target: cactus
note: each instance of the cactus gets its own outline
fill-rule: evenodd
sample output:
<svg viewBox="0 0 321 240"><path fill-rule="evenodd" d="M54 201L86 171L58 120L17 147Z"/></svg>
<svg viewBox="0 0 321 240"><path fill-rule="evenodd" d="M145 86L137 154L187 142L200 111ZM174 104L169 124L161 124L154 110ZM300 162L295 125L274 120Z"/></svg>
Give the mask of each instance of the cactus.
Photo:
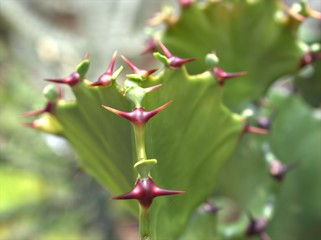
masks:
<svg viewBox="0 0 321 240"><path fill-rule="evenodd" d="M320 49L315 45L308 46L300 41L295 34L302 20L310 16L320 18L320 14L309 8L304 1L299 3L300 8L288 8L279 1L250 0L210 1L201 4L188 0L179 2L181 9L180 15L176 16L168 6L152 20L151 24L166 23L166 29L162 32L150 30L151 36L144 53L152 52L154 57L162 64L160 69L143 70L122 55L122 59L133 72L126 74L125 80L121 78L122 66L114 72L117 56L115 52L106 71L95 82L85 79L90 63L88 54L70 75L61 79L46 79L53 83L44 90L47 103L43 109L25 113L24 117L37 116L35 120L23 125L66 138L78 154L80 167L115 195L114 200L137 200L139 205L134 201L122 201L130 213L139 219L141 239L239 239L245 236L257 235L264 239L269 239L266 228L273 216L286 174L300 164L296 163L295 155L282 154L283 148L289 148L289 144L277 132L288 131L285 124L293 117L293 111L300 110L298 118L306 117L314 128L320 128L320 120L311 116L313 111L305 105L300 94L313 106L321 104L317 94L320 90L318 80L310 76L316 87L314 97L310 98L301 73L307 66L314 68L314 73L319 76ZM270 87L273 82L285 75L296 75L296 92L288 88ZM241 209L233 213L239 216L231 223L220 215L220 209L232 208L236 202ZM58 84L68 84L76 99L71 101L64 100ZM248 164L248 159L255 159L255 164L244 179L245 185L241 184L244 173L238 169L239 164ZM317 136L310 136L303 130L300 135L312 142L317 141ZM308 153L316 163L317 159L315 149ZM300 130L299 119L294 133ZM259 190L251 193L249 186ZM266 136L269 128L273 132ZM181 190L167 190L162 188L176 189ZM246 133L260 134L255 136Z"/></svg>

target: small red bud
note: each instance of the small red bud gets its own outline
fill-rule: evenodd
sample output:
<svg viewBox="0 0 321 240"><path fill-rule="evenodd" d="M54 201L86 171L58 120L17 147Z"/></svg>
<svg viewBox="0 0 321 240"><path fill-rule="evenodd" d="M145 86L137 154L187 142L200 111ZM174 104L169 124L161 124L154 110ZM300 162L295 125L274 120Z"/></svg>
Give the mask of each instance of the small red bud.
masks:
<svg viewBox="0 0 321 240"><path fill-rule="evenodd" d="M185 192L183 191L179 191L162 189L155 185L151 178L143 179L139 178L136 182L132 191L122 195L113 197L113 199L118 200L134 199L138 200L141 206L145 208L149 208L151 206L153 199L160 196L172 195L181 194Z"/></svg>
<svg viewBox="0 0 321 240"><path fill-rule="evenodd" d="M223 86L226 80L228 79L237 77L246 75L248 73L244 72L236 72L232 73L230 72L226 72L222 69L218 67L214 67L212 74L214 77L218 82L220 86Z"/></svg>

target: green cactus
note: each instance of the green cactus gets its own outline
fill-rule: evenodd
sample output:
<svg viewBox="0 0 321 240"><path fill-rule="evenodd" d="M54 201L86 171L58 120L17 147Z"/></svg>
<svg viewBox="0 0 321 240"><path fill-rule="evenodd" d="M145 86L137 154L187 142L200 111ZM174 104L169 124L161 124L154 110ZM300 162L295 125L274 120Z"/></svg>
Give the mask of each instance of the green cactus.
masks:
<svg viewBox="0 0 321 240"><path fill-rule="evenodd" d="M107 70L94 82L87 80L86 75L90 62L87 55L72 74L62 79L46 79L51 82L69 85L76 98L72 101L64 101L58 87L51 85L43 92L48 101L43 109L23 114L27 116L40 115L33 121L24 125L67 139L78 154L80 166L120 200L137 199L139 204L134 201L123 201L124 205L132 215L139 219L141 239L241 239L246 235L257 235L264 239L269 239L265 229L273 215L276 202L286 172L296 165L290 164L306 153L307 149L296 149L299 155L283 154L283 149L290 148L280 131L290 135L286 122L290 122L294 112L299 110L294 135L300 131L300 117L312 120L309 129L320 128L320 120L312 117L312 110L307 108L299 95L300 91L306 96L309 89L305 88L302 78L297 83L298 92L293 97L291 91L285 94L276 87L271 88L265 98L264 97L271 84L281 76L297 74L300 69L317 63L320 53L301 43L295 34L301 20L309 15L319 16L302 2L300 12L285 8L279 1L249 0L228 0L197 3L190 1L179 1L182 10L177 18L168 7L151 22L154 23L166 22L166 31L152 33L153 38L145 52L152 51L155 58L162 63L161 69L144 70L137 67L126 58L122 57L132 70L120 84L122 67L114 72L117 51L113 56ZM304 129L299 134L312 142L317 140L317 136L308 136ZM238 209L229 213L216 214L220 208L233 209L234 204ZM320 103L317 87L315 96L310 101L315 106ZM317 163L316 147L307 155ZM242 168L253 161L245 178ZM260 136L245 136L247 132L264 134ZM268 127L272 129L270 136L265 136ZM231 223L229 214L238 216ZM270 126L270 118L275 118L275 125ZM182 190L178 191L162 189L163 187ZM173 194L178 196L153 198ZM265 99L263 104L257 104L260 99ZM253 127L258 122L263 128ZM305 140L294 142L298 146ZM268 171L277 182L268 176ZM316 75L320 72L316 65ZM244 107L251 108L241 112ZM213 195L215 188L218 192Z"/></svg>

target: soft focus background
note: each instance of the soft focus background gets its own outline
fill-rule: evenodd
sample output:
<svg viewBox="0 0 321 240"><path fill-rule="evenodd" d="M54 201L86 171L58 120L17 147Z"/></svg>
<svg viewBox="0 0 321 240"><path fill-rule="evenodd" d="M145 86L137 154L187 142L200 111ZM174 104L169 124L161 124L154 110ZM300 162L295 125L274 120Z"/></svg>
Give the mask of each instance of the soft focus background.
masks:
<svg viewBox="0 0 321 240"><path fill-rule="evenodd" d="M119 211L110 211L118 206L111 201L111 196L87 175L78 170L75 154L62 140L22 127L20 113L43 107L42 89L47 83L42 79L67 76L88 52L92 60L89 76L92 81L105 71L112 54L115 50L131 59L134 56L139 56L144 47L146 36L144 32L146 21L154 15L161 7L161 0L67 0L44 1L40 0L0 0L0 114L1 118L0 133L0 240L18 240L35 239L39 240L124 239L136 239L137 223Z"/></svg>
<svg viewBox="0 0 321 240"><path fill-rule="evenodd" d="M137 223L119 209L117 204L111 201L111 196L88 176L78 169L75 154L62 140L21 127L20 113L41 107L43 100L40 93L46 83L41 79L65 76L70 73L86 53L90 53L92 61L88 79L96 79L105 69L113 52L117 49L122 54L132 59L142 51L146 37L144 30L147 19L151 18L161 7L163 0L57 0L53 1L33 0L0 0L0 171L0 240L40 239L45 240L65 240L136 239ZM140 61L151 61L144 56ZM315 22L311 21L311 27L316 27ZM174 0L165 3L175 4ZM306 31L311 35L314 31Z"/></svg>

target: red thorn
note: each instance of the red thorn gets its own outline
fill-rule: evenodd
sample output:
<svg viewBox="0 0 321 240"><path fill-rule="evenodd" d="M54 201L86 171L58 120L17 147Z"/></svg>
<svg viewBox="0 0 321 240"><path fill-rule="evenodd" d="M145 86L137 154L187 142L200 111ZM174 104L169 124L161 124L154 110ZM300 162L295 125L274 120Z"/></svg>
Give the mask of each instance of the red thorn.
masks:
<svg viewBox="0 0 321 240"><path fill-rule="evenodd" d="M269 133L267 129L259 128L251 126L247 123L246 123L243 128L243 132L246 133L260 134L265 135L263 134L267 134Z"/></svg>
<svg viewBox="0 0 321 240"><path fill-rule="evenodd" d="M146 90L144 91L148 93L153 91L161 87L162 85L163 84L159 84L148 88L143 89Z"/></svg>
<svg viewBox="0 0 321 240"><path fill-rule="evenodd" d="M168 59L172 57L173 55L171 53L159 39L158 42L158 43L165 55Z"/></svg>
<svg viewBox="0 0 321 240"><path fill-rule="evenodd" d="M137 67L124 56L121 56L122 58L126 63L132 70L135 74L138 74L144 78L146 78L150 75L158 70L159 69L144 70Z"/></svg>
<svg viewBox="0 0 321 240"><path fill-rule="evenodd" d="M51 113L53 113L55 108L55 103L54 103L50 101L48 101L44 108L37 110L32 111L24 113L21 114L21 117L26 117L39 115L46 112Z"/></svg>
<svg viewBox="0 0 321 240"><path fill-rule="evenodd" d="M149 112L147 111L143 108L136 108L131 111L133 112L125 112L106 106L103 105L104 108L113 113L127 119L133 124L139 126L145 125L148 121L150 119L154 116L159 112L169 105L172 102L168 102L160 107Z"/></svg>
<svg viewBox="0 0 321 240"><path fill-rule="evenodd" d="M113 55L109 65L106 71L99 77L97 81L90 84L90 86L107 86L111 84L112 80L113 71L117 54L117 51L115 51Z"/></svg>
<svg viewBox="0 0 321 240"><path fill-rule="evenodd" d="M155 40L151 38L152 39L148 39L145 44L145 47L141 54L144 55L142 54L152 53L157 51L157 48Z"/></svg>
<svg viewBox="0 0 321 240"><path fill-rule="evenodd" d="M188 58L184 59L173 55L172 54L165 46L161 41L158 41L158 43L165 55L168 59L169 63L168 65L173 68L179 68L183 65L189 62L196 60L196 58Z"/></svg>
<svg viewBox="0 0 321 240"><path fill-rule="evenodd" d="M72 87L73 86L74 86L79 83L80 80L79 75L77 72L75 72L71 74L65 78L61 79L44 79L47 81L56 83L65 84L66 84Z"/></svg>
<svg viewBox="0 0 321 240"><path fill-rule="evenodd" d="M132 191L122 195L113 197L113 199L117 200L121 200L134 199L138 200L141 206L145 208L149 208L151 205L154 198L161 196L173 195L180 194L184 193L184 191L178 191L172 190L162 189L155 185L151 178L143 179L139 178L136 182Z"/></svg>
<svg viewBox="0 0 321 240"><path fill-rule="evenodd" d="M169 66L175 68L179 68L183 65L192 61L194 61L197 59L195 58L188 58L184 59L174 56L169 59Z"/></svg>
<svg viewBox="0 0 321 240"><path fill-rule="evenodd" d="M223 86L225 81L228 79L237 77L246 75L248 73L246 72L235 72L233 73L229 72L225 72L224 70L219 67L214 67L214 69L212 73L215 78L218 82L220 86Z"/></svg>

